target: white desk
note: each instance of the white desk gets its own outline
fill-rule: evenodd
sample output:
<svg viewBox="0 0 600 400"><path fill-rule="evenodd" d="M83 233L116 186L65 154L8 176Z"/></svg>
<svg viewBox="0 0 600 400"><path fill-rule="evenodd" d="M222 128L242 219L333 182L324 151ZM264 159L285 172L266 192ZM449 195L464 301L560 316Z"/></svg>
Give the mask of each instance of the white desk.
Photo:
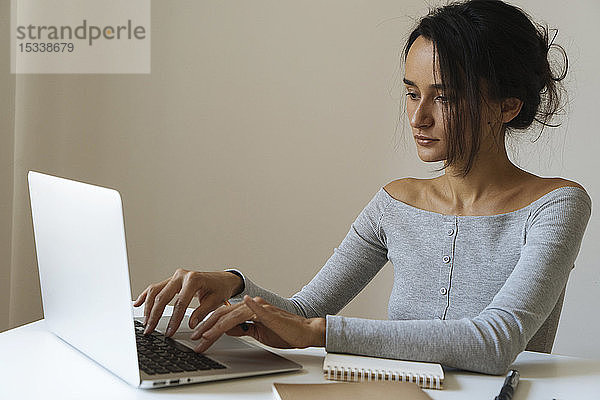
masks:
<svg viewBox="0 0 600 400"><path fill-rule="evenodd" d="M324 352L323 348L312 348L300 350L276 350L281 354L303 365L305 370L297 372L190 385L153 390L140 390L132 387L77 351L45 329L44 320L0 333L0 400L40 399L173 399L272 399L271 383L276 382L315 383L324 381L321 371ZM587 360L569 357L525 352L518 357L514 366L521 372L521 379L514 400L567 400L600 399L600 360ZM446 370L445 390L426 390L432 399L493 399L498 393L504 378L458 371Z"/></svg>

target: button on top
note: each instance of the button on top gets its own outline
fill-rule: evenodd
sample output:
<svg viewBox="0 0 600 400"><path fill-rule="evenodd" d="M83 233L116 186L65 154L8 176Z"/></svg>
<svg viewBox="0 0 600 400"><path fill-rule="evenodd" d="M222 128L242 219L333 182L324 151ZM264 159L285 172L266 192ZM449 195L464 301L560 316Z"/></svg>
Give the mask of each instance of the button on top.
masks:
<svg viewBox="0 0 600 400"><path fill-rule="evenodd" d="M441 295L446 295L447 291L447 289L445 288L441 288L439 291Z"/></svg>
<svg viewBox="0 0 600 400"><path fill-rule="evenodd" d="M445 263L449 263L450 261L450 257L448 256L444 256L443 258L443 262Z"/></svg>
<svg viewBox="0 0 600 400"><path fill-rule="evenodd" d="M454 233L454 229L448 229L447 234L449 235L447 236L452 236Z"/></svg>

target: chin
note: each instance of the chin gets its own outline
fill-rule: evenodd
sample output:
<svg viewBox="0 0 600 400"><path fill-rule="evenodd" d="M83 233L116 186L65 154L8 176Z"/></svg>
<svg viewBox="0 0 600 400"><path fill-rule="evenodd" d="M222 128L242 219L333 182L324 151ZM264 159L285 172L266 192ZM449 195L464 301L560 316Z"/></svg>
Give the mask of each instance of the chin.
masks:
<svg viewBox="0 0 600 400"><path fill-rule="evenodd" d="M418 152L418 157L424 162L436 162L443 161L447 158L443 156L438 154L430 154Z"/></svg>

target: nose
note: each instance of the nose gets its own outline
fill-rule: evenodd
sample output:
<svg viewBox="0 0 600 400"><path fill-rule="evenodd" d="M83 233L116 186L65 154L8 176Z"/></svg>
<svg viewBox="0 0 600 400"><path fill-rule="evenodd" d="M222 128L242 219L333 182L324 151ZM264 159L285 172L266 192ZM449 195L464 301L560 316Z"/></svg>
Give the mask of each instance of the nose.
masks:
<svg viewBox="0 0 600 400"><path fill-rule="evenodd" d="M429 127L433 125L434 121L431 111L426 103L422 99L416 108L415 108L411 118L410 119L410 125L414 128L418 129L421 128L425 128Z"/></svg>

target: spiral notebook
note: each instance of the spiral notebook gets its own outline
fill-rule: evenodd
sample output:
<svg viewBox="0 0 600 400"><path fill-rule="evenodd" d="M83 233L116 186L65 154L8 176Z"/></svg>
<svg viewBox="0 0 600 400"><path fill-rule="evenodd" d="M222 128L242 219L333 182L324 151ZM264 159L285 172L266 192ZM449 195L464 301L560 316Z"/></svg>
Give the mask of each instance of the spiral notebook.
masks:
<svg viewBox="0 0 600 400"><path fill-rule="evenodd" d="M444 378L444 372L440 364L379 358L332 353L327 353L323 366L323 371L325 378L330 380L351 381L377 381L382 380L400 382L413 382L423 388L434 389L442 389Z"/></svg>

